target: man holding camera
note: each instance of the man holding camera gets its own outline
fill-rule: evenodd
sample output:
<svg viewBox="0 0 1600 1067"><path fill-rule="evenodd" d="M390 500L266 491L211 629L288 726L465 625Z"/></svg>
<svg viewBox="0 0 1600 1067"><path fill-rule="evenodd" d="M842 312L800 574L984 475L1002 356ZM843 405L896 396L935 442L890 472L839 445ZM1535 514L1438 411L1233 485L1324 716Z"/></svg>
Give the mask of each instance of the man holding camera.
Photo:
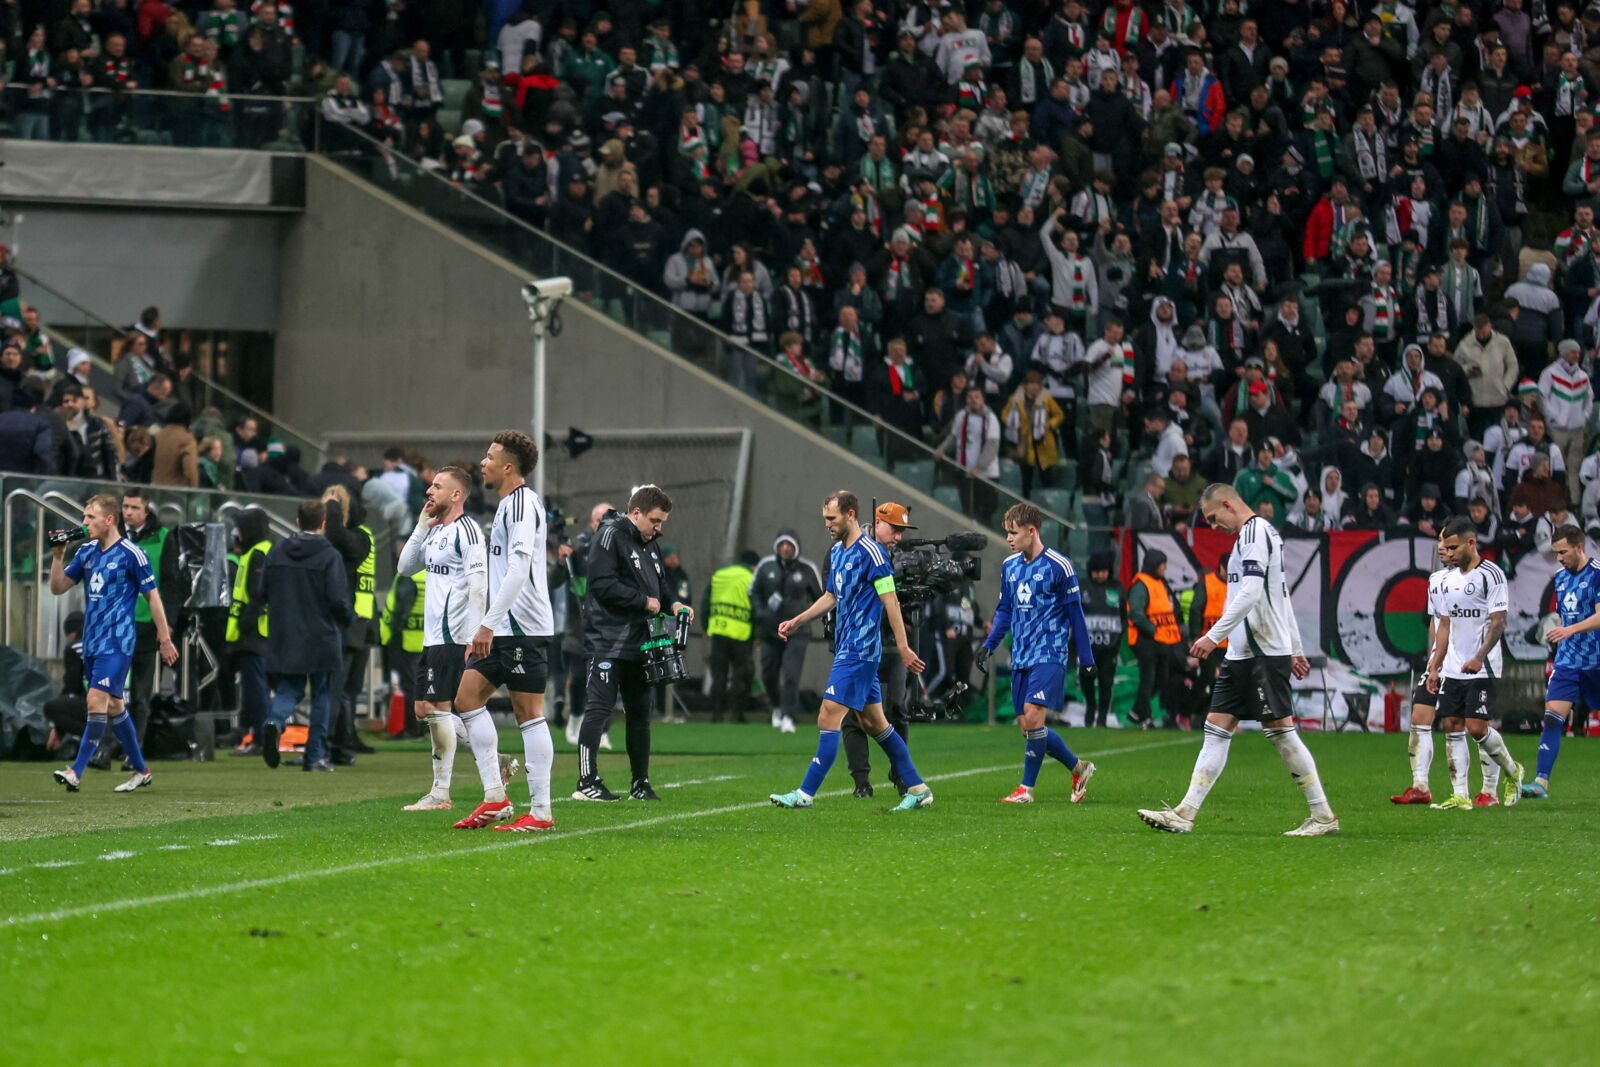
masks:
<svg viewBox="0 0 1600 1067"><path fill-rule="evenodd" d="M606 787L598 772L597 756L600 741L619 695L627 718L626 737L631 775L630 797L637 800L660 800L649 784L651 690L645 676L642 647L650 620L663 613L663 599L668 596L666 573L658 541L673 506L669 496L656 485L638 487L629 498L626 515L608 514L590 545L584 615L585 653L588 657L585 713L579 736L580 773L573 799L606 802L622 799ZM669 612L693 614L690 604L672 601Z"/></svg>
<svg viewBox="0 0 1600 1067"><path fill-rule="evenodd" d="M878 680L884 700L884 710L890 724L905 742L909 743L909 718L906 705L907 674L905 664L892 642L894 636L886 617L883 624L885 636L891 639L883 642L883 652L878 669ZM858 712L852 711L845 716L841 726L842 741L849 770L855 784L854 797L869 798L874 795L870 779L870 752L867 735L861 725ZM874 514L873 540L886 549L892 570L894 551L908 530L916 529L909 521L909 511L903 504L888 502L878 506ZM900 795L906 795L906 786L891 767L890 781Z"/></svg>

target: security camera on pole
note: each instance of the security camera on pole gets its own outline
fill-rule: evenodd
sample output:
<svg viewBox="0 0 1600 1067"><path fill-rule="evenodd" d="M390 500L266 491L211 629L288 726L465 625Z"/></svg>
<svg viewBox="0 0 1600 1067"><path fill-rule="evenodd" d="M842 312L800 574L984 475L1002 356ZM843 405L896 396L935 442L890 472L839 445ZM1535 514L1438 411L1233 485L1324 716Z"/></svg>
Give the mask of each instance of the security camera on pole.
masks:
<svg viewBox="0 0 1600 1067"><path fill-rule="evenodd" d="M533 339L533 392L532 437L540 449L544 447L546 423L546 336L558 336L562 328L558 312L561 301L572 292L572 281L567 276L529 281L521 290L529 315ZM534 490L541 500L545 497L545 464L539 464L534 473Z"/></svg>

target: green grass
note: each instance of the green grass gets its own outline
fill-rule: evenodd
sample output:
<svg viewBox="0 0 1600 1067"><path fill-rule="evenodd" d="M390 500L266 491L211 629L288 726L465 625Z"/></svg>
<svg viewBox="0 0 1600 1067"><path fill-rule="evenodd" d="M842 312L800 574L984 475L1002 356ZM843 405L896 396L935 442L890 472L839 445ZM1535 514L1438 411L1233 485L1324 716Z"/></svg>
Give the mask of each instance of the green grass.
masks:
<svg viewBox="0 0 1600 1067"><path fill-rule="evenodd" d="M1069 805L1066 772L1048 764L1031 809L996 804L1016 781L1021 741L1008 728L922 727L912 741L939 800L929 811L890 815L890 790L869 801L828 794L811 812L778 812L764 798L797 782L815 735L707 725L657 728L656 781L665 803L557 804L558 832L533 838L447 829L452 816L399 812L427 786L424 750L386 751L334 776L267 770L254 760L158 766L156 787L128 797L108 792L120 776L90 773L84 793L64 795L41 764L0 764L0 957L6 1063L184 1063L894 1064L1165 1063L1377 1064L1586 1061L1600 1035L1600 904L1596 904L1600 744L1576 739L1564 748L1553 801L1463 814L1392 808L1385 798L1408 780L1404 736L1308 736L1345 829L1339 839L1286 840L1305 807L1270 746L1258 735L1242 736L1193 836L1160 836L1137 822L1133 809L1181 798L1198 736L1073 730L1067 740L1102 766L1086 804ZM457 815L476 799L476 776L464 756L456 765ZM556 795L570 791L575 759L562 749ZM603 758L614 783L627 773L620 753ZM1517 736L1512 751L1531 763L1535 739ZM841 764L828 781L835 792L850 782Z"/></svg>

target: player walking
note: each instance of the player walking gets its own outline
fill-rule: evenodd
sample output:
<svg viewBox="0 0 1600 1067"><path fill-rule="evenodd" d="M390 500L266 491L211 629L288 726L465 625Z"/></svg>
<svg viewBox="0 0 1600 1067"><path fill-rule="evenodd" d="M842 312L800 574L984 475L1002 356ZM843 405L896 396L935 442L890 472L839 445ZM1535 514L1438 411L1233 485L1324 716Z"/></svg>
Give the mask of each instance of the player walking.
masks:
<svg viewBox="0 0 1600 1067"><path fill-rule="evenodd" d="M485 801L454 827L470 830L511 819L515 812L502 784L490 789L491 769L498 775L497 734L485 704L502 684L507 688L522 737L531 811L495 829L519 832L537 832L554 827L550 801L550 784L554 750L543 707L548 673L548 653L553 634L553 618L547 590L545 512L543 503L525 481L538 462L538 448L530 438L514 430L497 433L480 465L485 486L500 497L491 532L488 565L488 609L473 636L455 702L461 716L486 792Z"/></svg>
<svg viewBox="0 0 1600 1067"><path fill-rule="evenodd" d="M1007 543L1014 553L1002 563L1001 589L989 634L977 655L980 668L1009 632L1011 639L1011 675L1016 721L1026 740L1022 782L1001 802L1029 805L1046 753L1072 772L1071 802L1082 802L1096 765L1073 754L1057 731L1045 725L1048 712L1060 712L1065 704L1065 677L1069 655L1075 655L1083 671L1093 672L1094 662L1090 634L1080 598L1078 578L1068 557L1045 547L1038 534L1043 516L1034 504L1020 503L1008 508L1003 520Z"/></svg>
<svg viewBox="0 0 1600 1067"><path fill-rule="evenodd" d="M1507 578L1497 565L1480 557L1471 520L1462 515L1446 522L1440 537L1440 559L1455 563L1429 605L1439 622L1426 685L1439 695L1438 713L1446 736L1447 758L1452 794L1446 801L1431 806L1436 810L1464 810L1495 805L1501 770L1507 775L1498 801L1511 806L1519 800L1524 770L1510 755L1500 734L1491 725L1496 679L1502 672L1501 642L1508 608ZM1468 799L1469 757L1467 739L1469 732L1489 759L1483 761L1483 790L1475 800Z"/></svg>
<svg viewBox="0 0 1600 1067"><path fill-rule="evenodd" d="M1312 755L1299 735L1293 720L1291 676L1305 678L1310 672L1283 569L1282 539L1269 522L1256 514L1230 485L1212 484L1201 494L1201 509L1210 526L1239 535L1227 561L1228 592L1225 611L1215 624L1191 646L1189 655L1202 662L1225 638L1229 645L1214 685L1202 745L1186 796L1177 808L1141 809L1138 816L1155 829L1177 833L1191 832L1202 803L1224 769L1233 733L1241 718L1257 718L1307 801L1311 816L1285 836L1315 837L1340 833L1339 821L1328 804Z"/></svg>
<svg viewBox="0 0 1600 1067"><path fill-rule="evenodd" d="M887 552L863 532L858 521L859 502L854 494L841 490L828 497L823 506L824 523L834 543L830 550L827 583L822 595L801 614L779 624L778 635L785 640L825 612L837 608L835 624L835 655L818 717L819 739L816 753L798 790L769 796L773 804L787 809L810 808L840 750L842 719L851 710L856 711L862 726L881 746L907 792L895 810L911 810L932 805L934 795L918 773L905 742L886 720L878 674L882 651L881 620L887 614L899 654L909 672L920 675L925 664L909 645Z"/></svg>
<svg viewBox="0 0 1600 1067"><path fill-rule="evenodd" d="M1390 797L1391 803L1399 805L1425 805L1433 803L1429 779L1434 752L1433 726L1439 696L1427 688L1426 681L1426 664L1431 662L1437 639L1437 625L1433 610L1435 597L1453 566L1453 561L1445 558L1441 547L1440 554L1441 567L1430 575L1428 583L1427 648L1423 678L1419 679L1411 695L1411 722L1408 752L1413 784L1401 793Z"/></svg>
<svg viewBox="0 0 1600 1067"><path fill-rule="evenodd" d="M1576 525L1564 525L1555 531L1551 542L1561 569L1555 575L1555 603L1562 622L1547 633L1547 640L1556 647L1554 670L1547 685L1546 706L1534 780L1521 788L1521 797L1543 799L1548 797L1549 778L1558 757L1560 745L1575 704L1591 709L1600 708L1600 561L1587 557L1585 532Z"/></svg>
<svg viewBox="0 0 1600 1067"><path fill-rule="evenodd" d="M459 687L467 654L466 640L476 629L484 615L487 593L486 547L478 524L464 514L464 503L473 486L469 473L454 466L439 469L426 491L426 502L416 526L398 558L397 574L412 575L425 569L429 577L424 588L424 646L416 677L417 711L429 728L432 750L433 782L430 791L403 811L451 810L450 788L457 743L469 740L466 725L453 711L453 699ZM490 749L479 764L486 799L514 775L518 764L514 757L498 756Z"/></svg>
<svg viewBox="0 0 1600 1067"><path fill-rule="evenodd" d="M143 551L122 537L118 523L120 501L108 494L98 494L87 502L82 520L90 541L78 548L70 562L63 564L67 545L54 546L50 576L50 592L60 596L81 581L86 589L82 644L83 672L88 685L86 726L74 764L52 774L70 793L80 790L81 779L109 724L133 768L133 774L113 791L126 793L151 784L154 779L142 756L136 726L126 709L124 695L136 642L134 607L140 594L147 598L162 660L170 666L178 657L152 569Z"/></svg>

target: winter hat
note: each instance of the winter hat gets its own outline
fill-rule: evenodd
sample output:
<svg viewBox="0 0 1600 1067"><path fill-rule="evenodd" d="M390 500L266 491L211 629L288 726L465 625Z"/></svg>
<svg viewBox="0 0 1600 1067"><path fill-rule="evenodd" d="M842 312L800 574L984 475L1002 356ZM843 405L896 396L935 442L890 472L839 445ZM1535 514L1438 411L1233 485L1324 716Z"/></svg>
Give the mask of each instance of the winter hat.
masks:
<svg viewBox="0 0 1600 1067"><path fill-rule="evenodd" d="M1184 348L1192 350L1197 350L1206 346L1206 339L1203 329L1197 323L1188 327L1183 335L1181 343Z"/></svg>
<svg viewBox="0 0 1600 1067"><path fill-rule="evenodd" d="M1151 549L1145 553L1140 569L1144 572L1153 574L1158 569L1167 562L1167 556L1159 550Z"/></svg>
<svg viewBox="0 0 1600 1067"><path fill-rule="evenodd" d="M1101 550L1092 554L1088 561L1088 571L1092 573L1100 571L1112 571L1114 563L1114 554L1108 550Z"/></svg>
<svg viewBox="0 0 1600 1067"><path fill-rule="evenodd" d="M1581 347L1578 341L1569 338L1563 340L1558 343L1557 350L1558 357L1564 356L1568 354L1575 354L1581 352ZM69 354L69 362L71 357Z"/></svg>

